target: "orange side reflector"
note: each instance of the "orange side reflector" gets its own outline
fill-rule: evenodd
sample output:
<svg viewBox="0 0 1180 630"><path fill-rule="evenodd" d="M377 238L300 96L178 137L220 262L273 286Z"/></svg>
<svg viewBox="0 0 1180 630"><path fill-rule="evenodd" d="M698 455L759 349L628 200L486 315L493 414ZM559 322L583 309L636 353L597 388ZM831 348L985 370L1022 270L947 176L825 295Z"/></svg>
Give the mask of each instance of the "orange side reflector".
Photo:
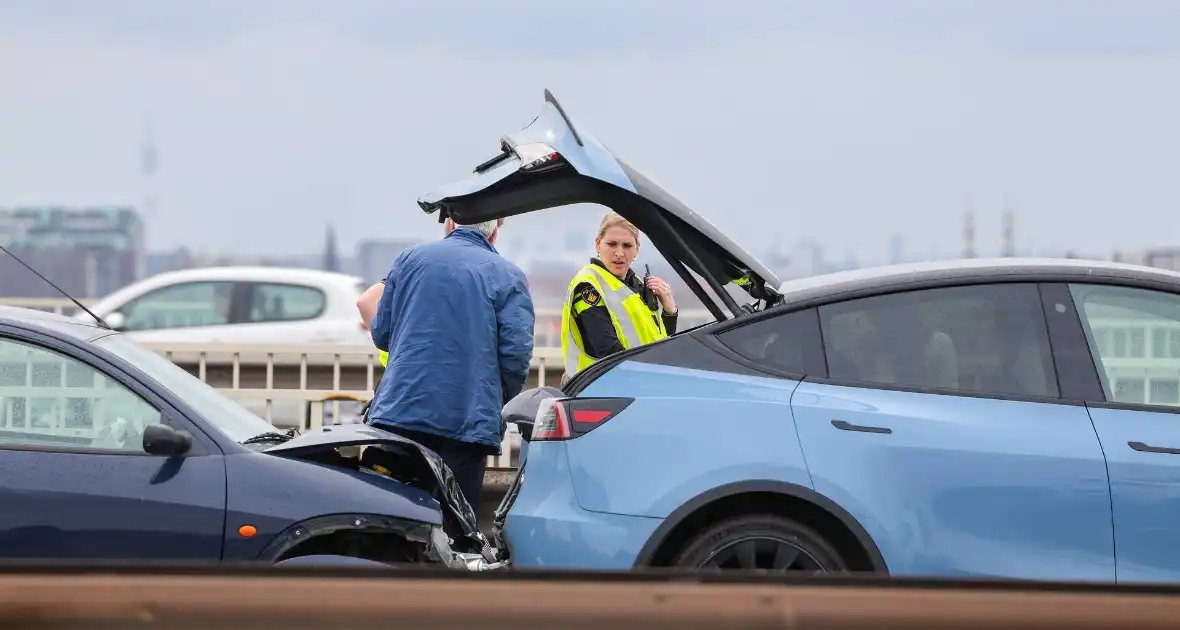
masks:
<svg viewBox="0 0 1180 630"><path fill-rule="evenodd" d="M257 532L256 528L251 525L244 525L240 527L238 531L241 536L248 538L254 536Z"/></svg>

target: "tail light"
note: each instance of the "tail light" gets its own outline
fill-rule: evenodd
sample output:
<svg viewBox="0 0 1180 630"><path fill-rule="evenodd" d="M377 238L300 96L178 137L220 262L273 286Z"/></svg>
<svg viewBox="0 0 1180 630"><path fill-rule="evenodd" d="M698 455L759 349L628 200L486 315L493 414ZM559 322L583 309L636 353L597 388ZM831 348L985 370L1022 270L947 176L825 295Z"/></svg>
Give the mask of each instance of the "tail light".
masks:
<svg viewBox="0 0 1180 630"><path fill-rule="evenodd" d="M634 399L630 398L565 398L544 400L539 408L532 432L531 441L557 441L573 439L587 433L600 426L629 406Z"/></svg>
<svg viewBox="0 0 1180 630"><path fill-rule="evenodd" d="M521 162L520 170L529 173L540 173L564 166L566 162L564 158L549 145L542 143L536 143L518 146L513 149Z"/></svg>

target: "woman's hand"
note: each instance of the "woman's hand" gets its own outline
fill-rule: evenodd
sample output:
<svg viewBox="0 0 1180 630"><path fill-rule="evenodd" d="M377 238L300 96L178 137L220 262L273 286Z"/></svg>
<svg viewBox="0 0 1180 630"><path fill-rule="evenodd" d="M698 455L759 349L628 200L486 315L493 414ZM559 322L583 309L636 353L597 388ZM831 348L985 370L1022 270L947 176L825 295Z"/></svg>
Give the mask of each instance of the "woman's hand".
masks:
<svg viewBox="0 0 1180 630"><path fill-rule="evenodd" d="M652 276L646 279L646 286L654 292L658 299L665 313L671 314L677 311L672 289L668 283L659 277Z"/></svg>

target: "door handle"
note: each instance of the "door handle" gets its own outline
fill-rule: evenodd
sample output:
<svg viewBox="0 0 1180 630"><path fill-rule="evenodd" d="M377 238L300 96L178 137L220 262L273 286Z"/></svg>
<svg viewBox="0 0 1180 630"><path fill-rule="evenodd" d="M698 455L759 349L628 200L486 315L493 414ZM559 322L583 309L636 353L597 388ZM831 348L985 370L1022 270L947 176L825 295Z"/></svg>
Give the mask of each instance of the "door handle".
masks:
<svg viewBox="0 0 1180 630"><path fill-rule="evenodd" d="M855 425L842 420L832 420L831 422L834 427L841 430L849 431L884 434L892 434L892 429L885 427Z"/></svg>
<svg viewBox="0 0 1180 630"><path fill-rule="evenodd" d="M1137 451L1146 452L1168 454L1175 454L1180 455L1180 449L1175 448L1151 446L1142 442L1134 441L1129 441L1128 446Z"/></svg>

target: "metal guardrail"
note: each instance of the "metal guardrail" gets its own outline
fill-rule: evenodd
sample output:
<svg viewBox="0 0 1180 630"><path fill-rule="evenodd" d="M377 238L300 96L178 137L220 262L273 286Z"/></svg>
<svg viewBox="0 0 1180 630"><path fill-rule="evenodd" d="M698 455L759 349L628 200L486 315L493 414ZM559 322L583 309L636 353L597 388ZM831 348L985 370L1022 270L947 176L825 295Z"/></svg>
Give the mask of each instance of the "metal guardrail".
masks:
<svg viewBox="0 0 1180 630"><path fill-rule="evenodd" d="M63 298L35 298L5 297L0 299L0 305L51 311L58 314L66 314L78 309L70 300ZM99 300L93 299L89 299L84 298L78 300L85 305L90 306Z"/></svg>
<svg viewBox="0 0 1180 630"><path fill-rule="evenodd" d="M996 584L838 580L780 581L735 577L704 580L693 576L604 575L557 572L490 572L469 574L405 571L280 570L276 569L190 571L149 569L142 571L124 570L101 573L69 571L0 574L0 624L7 628L50 627L64 629L155 627L228 630L269 628L320 630L337 626L441 630L475 628L526 630L658 630L761 629L765 630L960 629L965 630L1090 629L1159 630L1174 628L1180 615L1180 592L1174 589L1141 589L1076 585Z"/></svg>

